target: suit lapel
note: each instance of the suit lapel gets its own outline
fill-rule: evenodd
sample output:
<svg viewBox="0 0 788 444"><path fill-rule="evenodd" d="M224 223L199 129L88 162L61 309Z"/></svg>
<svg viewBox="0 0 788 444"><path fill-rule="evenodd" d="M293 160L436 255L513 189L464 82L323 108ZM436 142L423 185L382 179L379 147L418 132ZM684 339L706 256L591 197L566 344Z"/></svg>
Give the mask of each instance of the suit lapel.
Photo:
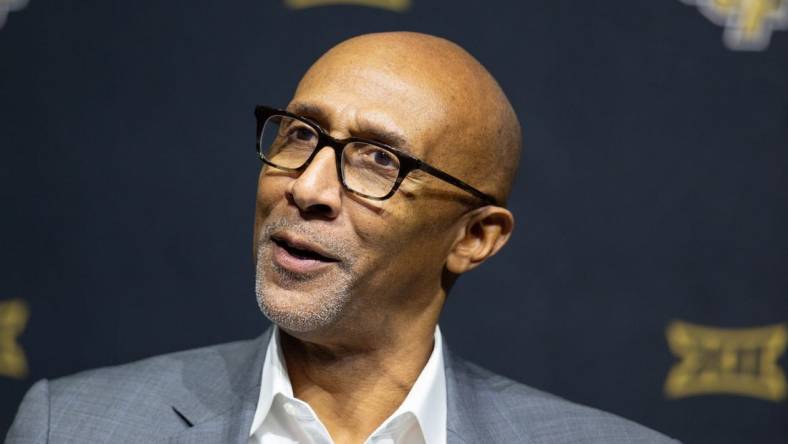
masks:
<svg viewBox="0 0 788 444"><path fill-rule="evenodd" d="M491 387L490 378L494 375L477 367L450 353L444 340L444 357L447 392L447 440L449 444L488 442L511 442L532 443L531 439L526 436L521 436L506 419L508 413L500 410L496 393Z"/></svg>
<svg viewBox="0 0 788 444"><path fill-rule="evenodd" d="M181 371L182 388L171 404L186 429L170 438L168 442L185 443L219 442L226 443L246 443L257 404L260 388L260 379L266 351L272 330L271 328L255 339L235 346L231 349L217 349L207 356L201 355L200 362L184 362ZM494 403L486 399L483 387L479 387L479 381L472 377L466 363L461 358L452 356L445 341L443 347L447 397L447 444L486 442L498 433L486 429L484 417L501 415Z"/></svg>
<svg viewBox="0 0 788 444"><path fill-rule="evenodd" d="M199 423L174 436L169 438L168 442L173 443L236 443L240 444L248 442L250 429L256 406L256 398L253 402L250 395L249 399L240 402L226 411Z"/></svg>
<svg viewBox="0 0 788 444"><path fill-rule="evenodd" d="M469 391L465 376L461 369L457 367L459 365L458 358L453 356L444 339L443 348L447 398L447 438L448 444L455 444L481 442L481 436L473 425L473 393Z"/></svg>
<svg viewBox="0 0 788 444"><path fill-rule="evenodd" d="M220 442L225 443L246 443L248 438L260 391L260 381L265 354L272 330L271 328L254 340L233 345L229 348L218 347L207 354L201 355L199 362L184 362L181 371L182 389L172 403L172 407L187 428L182 432L170 437L169 442L186 443Z"/></svg>

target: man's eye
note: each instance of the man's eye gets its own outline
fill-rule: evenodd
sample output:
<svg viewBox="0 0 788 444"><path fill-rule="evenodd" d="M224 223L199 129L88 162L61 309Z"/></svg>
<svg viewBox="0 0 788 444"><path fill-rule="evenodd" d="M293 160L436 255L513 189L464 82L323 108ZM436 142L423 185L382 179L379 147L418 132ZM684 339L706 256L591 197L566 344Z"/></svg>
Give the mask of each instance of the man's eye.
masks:
<svg viewBox="0 0 788 444"><path fill-rule="evenodd" d="M400 167L399 159L392 153L382 148L370 144L359 142L349 144L343 153L343 158L346 165L346 171L360 172L387 177L396 177ZM373 176L364 176L368 178Z"/></svg>
<svg viewBox="0 0 788 444"><path fill-rule="evenodd" d="M289 138L300 141L307 142L311 141L315 136L314 132L309 129L305 127L297 127L290 130L289 134Z"/></svg>
<svg viewBox="0 0 788 444"><path fill-rule="evenodd" d="M385 167L390 167L395 165L396 159L389 153L383 150L377 149L372 152L371 155L374 162L378 165Z"/></svg>

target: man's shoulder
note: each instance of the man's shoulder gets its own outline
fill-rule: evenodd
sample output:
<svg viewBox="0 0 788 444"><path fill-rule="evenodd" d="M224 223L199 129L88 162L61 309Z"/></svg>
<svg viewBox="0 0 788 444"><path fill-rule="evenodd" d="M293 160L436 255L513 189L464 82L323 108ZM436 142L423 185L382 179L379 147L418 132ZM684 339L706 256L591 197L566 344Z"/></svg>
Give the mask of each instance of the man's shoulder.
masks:
<svg viewBox="0 0 788 444"><path fill-rule="evenodd" d="M262 342L258 339L231 342L160 355L121 365L93 369L62 377L37 382L26 394L9 433L7 442L29 442L45 436L51 441L64 442L95 442L99 441L148 442L179 433L194 420L205 419L226 410L242 396L248 383L249 368L254 366Z"/></svg>
<svg viewBox="0 0 788 444"><path fill-rule="evenodd" d="M465 405L474 404L472 422L476 422L479 428L507 433L521 442L536 443L675 443L678 442L660 433L617 415L569 401L558 396L536 389L493 372L478 365L458 358L453 358L453 372L458 383L463 386L456 389L463 393Z"/></svg>
<svg viewBox="0 0 788 444"><path fill-rule="evenodd" d="M206 346L158 355L119 365L96 368L49 380L49 393L52 398L66 394L95 394L123 391L150 392L160 396L166 393L173 383L183 381L185 374L197 372L210 373L220 373L235 363L241 364L253 349L252 344L255 340L251 339ZM94 387L94 390L85 391L84 387Z"/></svg>

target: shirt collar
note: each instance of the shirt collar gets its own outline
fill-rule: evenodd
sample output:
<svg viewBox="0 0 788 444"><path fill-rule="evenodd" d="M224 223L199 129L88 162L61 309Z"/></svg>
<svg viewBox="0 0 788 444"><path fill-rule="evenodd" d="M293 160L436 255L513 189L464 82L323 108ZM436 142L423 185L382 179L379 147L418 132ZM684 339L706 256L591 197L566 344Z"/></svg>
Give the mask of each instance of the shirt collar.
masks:
<svg viewBox="0 0 788 444"><path fill-rule="evenodd" d="M446 442L447 403L445 374L441 331L436 324L433 350L428 360L402 404L395 411L373 434L384 428L394 419L408 413L413 414L417 419L426 444L442 444ZM273 332L269 341L262 370L260 394L250 433L250 437L259 429L269 412L275 395L281 394L289 398L294 398L291 384L281 349L279 328L274 325Z"/></svg>
<svg viewBox="0 0 788 444"><path fill-rule="evenodd" d="M292 386L286 369L285 362L282 352L279 346L279 329L275 324L266 351L264 363L262 369L260 392L256 411L252 424L251 435L261 426L271 407L275 395L281 394L290 398L293 398Z"/></svg>
<svg viewBox="0 0 788 444"><path fill-rule="evenodd" d="M403 402L389 419L397 418L402 413L409 412L415 415L421 428L426 444L446 443L446 428L447 406L446 387L443 354L442 337L439 327L436 326L434 337L434 347L429 359Z"/></svg>

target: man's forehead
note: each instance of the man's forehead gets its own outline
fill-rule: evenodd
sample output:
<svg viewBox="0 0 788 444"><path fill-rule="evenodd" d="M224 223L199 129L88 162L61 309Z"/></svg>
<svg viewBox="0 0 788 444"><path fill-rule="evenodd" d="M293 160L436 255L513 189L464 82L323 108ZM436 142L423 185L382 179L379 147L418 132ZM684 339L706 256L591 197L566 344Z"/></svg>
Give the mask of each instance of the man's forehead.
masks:
<svg viewBox="0 0 788 444"><path fill-rule="evenodd" d="M329 97L333 100L339 102L338 106L349 105L385 108L391 113L403 112L410 114L423 114L446 108L447 81L437 81L419 70L414 71L399 67L388 66L385 61L380 61L375 58L349 61L340 56L323 58L310 68L300 82L295 94L295 99L304 96L311 100L315 97Z"/></svg>
<svg viewBox="0 0 788 444"><path fill-rule="evenodd" d="M328 130L352 130L358 133L368 132L373 134L352 134L359 137L380 136L375 138L394 146L409 150L425 139L431 139L439 129L445 127L450 116L450 110L440 92L421 79L370 64L364 66L344 67L314 66L303 78L288 109L292 112L314 119Z"/></svg>

